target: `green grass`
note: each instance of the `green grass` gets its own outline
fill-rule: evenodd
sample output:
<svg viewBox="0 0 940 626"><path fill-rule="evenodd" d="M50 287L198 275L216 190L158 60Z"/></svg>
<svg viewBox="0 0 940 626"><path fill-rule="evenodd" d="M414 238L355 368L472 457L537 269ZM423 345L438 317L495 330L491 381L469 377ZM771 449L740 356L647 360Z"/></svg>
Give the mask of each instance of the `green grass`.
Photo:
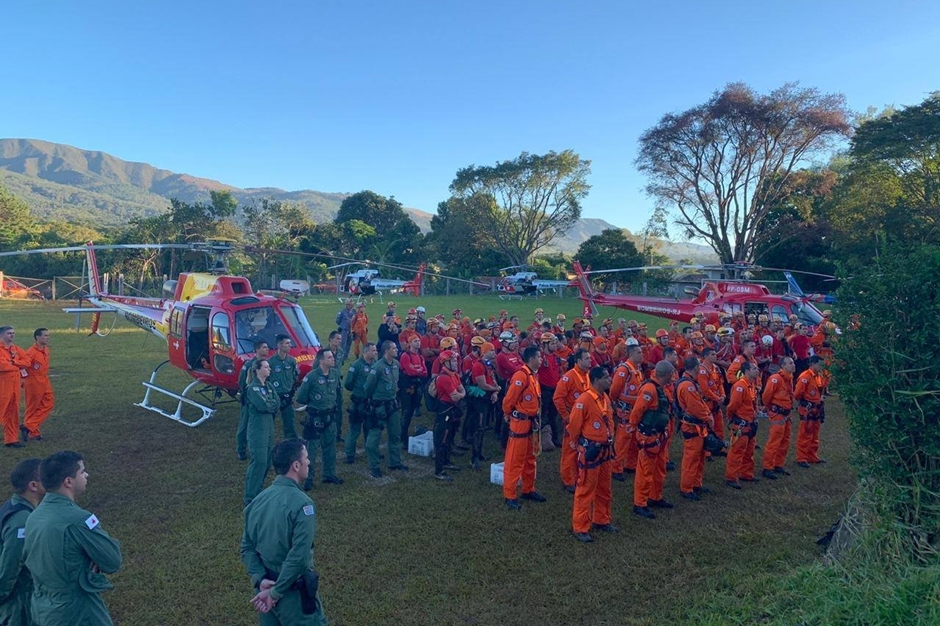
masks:
<svg viewBox="0 0 940 626"><path fill-rule="evenodd" d="M318 509L317 558L326 610L334 625L408 624L541 624L548 625L763 623L761 602L791 571L819 560L815 541L838 515L856 480L847 460L850 446L840 405L835 402L822 434L822 452L831 462L772 484L766 481L738 492L722 487L723 461L707 464L706 482L715 492L700 503L687 503L678 497L678 473L667 476L666 496L678 506L651 523L631 515L632 483L614 483L614 517L622 532L598 537L593 545L581 545L570 536L571 498L561 490L557 451L541 456L537 486L550 500L513 515L503 508L500 488L488 483L488 474L464 470L447 486L431 479L432 461L407 456L412 472L376 483L368 478L364 461L338 467L344 486L317 485L312 493ZM0 474L6 476L17 461L66 448L83 452L90 473L89 490L79 504L99 515L105 528L122 542L125 564L105 598L117 623L132 625L236 625L257 623L247 601L252 594L237 551L242 526L241 499L245 466L234 456L235 405L226 405L208 422L193 430L136 407L152 368L166 357L165 343L122 324L105 340L74 332L74 320L51 303L0 303L0 324L15 324L21 347L28 345L33 327L46 326L53 330L53 372L58 406L43 431L47 439L24 450L4 450L0 457ZM563 311L570 319L582 310L579 300L557 298L504 302L493 296L424 298L430 314L459 307L473 318L508 308L527 324L536 305L552 317ZM322 296L303 303L314 326L324 337L340 304ZM393 296L402 312L418 300ZM488 439L488 457L500 461L496 445ZM383 309L377 302L370 310L375 321ZM671 455L679 462L682 453L677 441ZM177 389L188 379L179 373Z"/></svg>

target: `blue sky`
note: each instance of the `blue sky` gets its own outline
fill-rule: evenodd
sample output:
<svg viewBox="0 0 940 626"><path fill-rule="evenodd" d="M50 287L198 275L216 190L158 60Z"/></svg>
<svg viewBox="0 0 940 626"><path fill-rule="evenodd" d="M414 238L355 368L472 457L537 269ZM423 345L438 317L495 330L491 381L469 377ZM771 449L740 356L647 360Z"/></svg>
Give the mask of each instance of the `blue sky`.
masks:
<svg viewBox="0 0 940 626"><path fill-rule="evenodd" d="M64 143L240 186L348 192L370 189L422 210L433 211L460 167L514 158L521 153L571 149L592 160L591 193L583 202L584 213L637 231L652 207L634 165L638 136L664 114L699 104L730 81L744 81L763 93L790 81L846 95L851 109L920 103L930 91L940 89L940 2L758 2L752 1L568 2L521 0L459 2L353 1L260 2L204 0L58 2L4 2L0 7L5 59L0 64L0 137L24 137Z"/></svg>

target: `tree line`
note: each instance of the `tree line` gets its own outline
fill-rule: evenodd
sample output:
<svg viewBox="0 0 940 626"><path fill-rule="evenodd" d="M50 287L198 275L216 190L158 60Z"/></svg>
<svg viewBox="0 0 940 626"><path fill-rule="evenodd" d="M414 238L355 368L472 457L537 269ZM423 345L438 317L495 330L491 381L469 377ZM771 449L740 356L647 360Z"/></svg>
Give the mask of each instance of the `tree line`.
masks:
<svg viewBox="0 0 940 626"><path fill-rule="evenodd" d="M654 243L674 226L684 237L706 242L724 263L740 261L832 274L842 262L871 260L888 240L938 242L938 199L940 195L940 93L933 93L920 104L857 115L848 110L843 96L787 84L764 95L739 82L716 91L706 102L682 112L666 114L639 138L638 169L648 177L647 191L654 203L649 220L634 231L609 231L585 241L575 256L596 268L660 263ZM522 152L518 157L491 165L471 165L457 171L450 187L450 197L439 203L428 234L422 234L396 199L365 190L345 198L333 222L315 223L303 205L268 199L240 207L227 192L212 192L210 202L189 204L172 199L165 213L108 230L33 219L27 206L0 186L0 247L5 250L74 244L87 240L118 243L184 243L210 237L227 237L258 248L299 251L413 266L426 262L442 273L465 278L496 274L500 267L528 264L545 277L563 277L570 267L568 257L545 252L558 235L570 229L581 216L581 203L590 191L591 162L571 150L538 155ZM247 274L310 275L322 280L332 276L330 259L259 253L235 257L232 270ZM134 276L175 274L187 260L175 253L111 254L112 269ZM75 257L55 256L4 261L5 272L41 277L75 271ZM808 280L811 290L827 287Z"/></svg>

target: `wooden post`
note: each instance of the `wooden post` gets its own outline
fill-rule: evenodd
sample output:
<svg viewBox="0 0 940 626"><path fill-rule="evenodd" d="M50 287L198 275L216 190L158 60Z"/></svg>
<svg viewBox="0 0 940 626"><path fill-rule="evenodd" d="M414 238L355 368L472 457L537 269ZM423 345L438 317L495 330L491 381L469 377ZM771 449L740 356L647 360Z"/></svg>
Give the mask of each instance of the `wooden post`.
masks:
<svg viewBox="0 0 940 626"><path fill-rule="evenodd" d="M51 297L54 302L56 299L56 279L58 278L54 276L52 280L51 291Z"/></svg>

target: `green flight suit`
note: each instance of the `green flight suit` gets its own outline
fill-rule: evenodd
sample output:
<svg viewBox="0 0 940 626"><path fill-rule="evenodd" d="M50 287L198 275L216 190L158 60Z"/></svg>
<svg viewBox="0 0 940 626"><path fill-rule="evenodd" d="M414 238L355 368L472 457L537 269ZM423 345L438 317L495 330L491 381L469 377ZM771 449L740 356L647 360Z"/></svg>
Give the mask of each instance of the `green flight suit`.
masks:
<svg viewBox="0 0 940 626"><path fill-rule="evenodd" d="M369 363L361 357L349 367L344 384L345 389L351 392L352 407L350 408L349 429L345 443L345 453L348 461L355 458L357 441L361 431L363 434L364 444L368 434L368 429L364 426L361 410L366 399L365 385L375 363Z"/></svg>
<svg viewBox="0 0 940 626"><path fill-rule="evenodd" d="M312 486L318 447L322 455L322 475L323 479L336 478L336 423L339 418L338 407L338 396L340 392L340 371L338 367L332 367L326 375L316 366L303 380L296 396L297 404L307 405L307 414L303 435L313 445L307 445L310 458L310 472L303 489L308 489ZM322 423L322 427L314 426Z"/></svg>
<svg viewBox="0 0 940 626"><path fill-rule="evenodd" d="M282 359L275 353L269 359L271 371L268 381L279 395L281 400L280 413L283 423L284 439L297 438L296 417L292 401L299 374L299 367L294 357L288 355Z"/></svg>
<svg viewBox="0 0 940 626"><path fill-rule="evenodd" d="M280 398L268 380L263 386L256 380L248 384L246 391L246 401L249 415L247 431L247 441L250 461L246 472L244 502L246 506L262 491L265 479L272 462L272 453L274 446L274 418L280 406Z"/></svg>
<svg viewBox="0 0 940 626"><path fill-rule="evenodd" d="M30 604L33 588L32 579L28 569L24 566L22 555L25 539L25 527L27 518L33 510L33 505L24 497L14 493L10 501L12 505L27 507L9 515L0 528L0 624L7 626L29 626L33 623L30 617Z"/></svg>
<svg viewBox="0 0 940 626"><path fill-rule="evenodd" d="M57 493L47 493L41 503L28 517L25 528L24 562L32 574L34 589L32 604L32 616L36 623L45 626L87 626L112 625L112 621L100 593L114 587L102 573L115 573L121 568L122 558L119 542L105 532L96 516L82 509L68 497Z"/></svg>
<svg viewBox="0 0 940 626"><path fill-rule="evenodd" d="M236 450L239 458L243 460L247 455L247 437L248 415L248 407L246 401L246 386L247 376L253 365L257 360L257 357L253 357L244 363L239 374L238 389L240 393L241 403L240 417L237 429L236 438Z"/></svg>
<svg viewBox="0 0 940 626"><path fill-rule="evenodd" d="M328 624L319 593L317 613L308 615L302 614L300 592L290 588L300 575L312 568L314 556L313 545L316 527L314 504L295 481L285 476L278 476L271 485L257 496L245 510L245 526L241 544L241 557L256 589L262 580L276 574L276 584L271 591L271 597L277 601L272 612L259 614L259 623L263 626L316 626Z"/></svg>
<svg viewBox="0 0 940 626"><path fill-rule="evenodd" d="M367 378L364 390L367 398L371 400L375 413L373 423L369 425L365 448L371 470L380 470L379 446L383 427L388 428L388 468L401 467L401 415L397 397L400 366L397 360L388 363L383 357L377 360Z"/></svg>

